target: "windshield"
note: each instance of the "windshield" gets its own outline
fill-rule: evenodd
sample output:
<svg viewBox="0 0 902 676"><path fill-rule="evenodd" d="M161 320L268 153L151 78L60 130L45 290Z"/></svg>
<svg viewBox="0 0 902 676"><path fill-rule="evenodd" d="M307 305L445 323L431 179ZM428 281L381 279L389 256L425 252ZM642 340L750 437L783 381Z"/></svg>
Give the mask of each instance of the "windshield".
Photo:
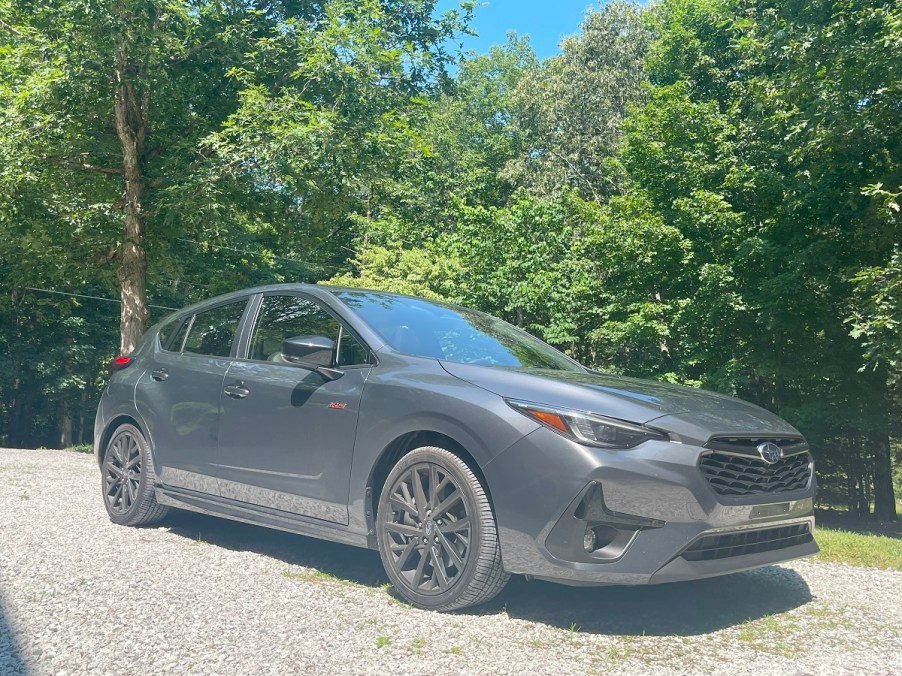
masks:
<svg viewBox="0 0 902 676"><path fill-rule="evenodd" d="M499 319L477 311L427 300L366 291L335 291L335 295L373 328L393 349L409 354L463 363L505 367L553 369L578 372L586 370L577 363L538 339Z"/></svg>

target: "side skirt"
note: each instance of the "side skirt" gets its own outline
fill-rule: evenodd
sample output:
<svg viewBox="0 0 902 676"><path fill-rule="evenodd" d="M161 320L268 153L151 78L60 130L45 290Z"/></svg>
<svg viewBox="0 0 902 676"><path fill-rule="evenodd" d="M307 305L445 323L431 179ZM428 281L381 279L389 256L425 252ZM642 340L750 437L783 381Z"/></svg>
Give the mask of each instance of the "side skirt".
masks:
<svg viewBox="0 0 902 676"><path fill-rule="evenodd" d="M237 521L364 548L369 548L367 535L347 531L347 526L331 524L327 522L269 508L187 490L163 486L156 486L156 499L160 504Z"/></svg>

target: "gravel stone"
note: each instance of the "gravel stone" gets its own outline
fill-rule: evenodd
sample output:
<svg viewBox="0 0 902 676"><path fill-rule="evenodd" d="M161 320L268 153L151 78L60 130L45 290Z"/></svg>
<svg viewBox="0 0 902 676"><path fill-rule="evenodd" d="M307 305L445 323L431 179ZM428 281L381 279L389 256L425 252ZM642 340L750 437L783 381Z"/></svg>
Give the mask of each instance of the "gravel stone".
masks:
<svg viewBox="0 0 902 676"><path fill-rule="evenodd" d="M378 674L682 674L902 674L902 573L806 560L704 581L647 587L572 588L516 578L488 605L443 615L415 609L391 595L378 553L185 512L174 512L155 528L126 528L110 523L100 499L100 474L92 456L62 451L1 449L0 454L0 674L280 674L303 673Z"/></svg>

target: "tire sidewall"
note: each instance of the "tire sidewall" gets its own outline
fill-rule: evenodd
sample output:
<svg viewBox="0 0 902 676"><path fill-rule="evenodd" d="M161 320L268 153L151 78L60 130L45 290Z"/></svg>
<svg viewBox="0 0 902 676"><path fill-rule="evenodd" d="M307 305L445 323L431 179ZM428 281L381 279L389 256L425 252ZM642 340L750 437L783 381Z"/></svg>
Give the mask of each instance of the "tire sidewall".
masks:
<svg viewBox="0 0 902 676"><path fill-rule="evenodd" d="M148 480L148 466L152 461L148 443L142 432L135 426L131 424L123 424L117 428L110 438L105 449L101 466L101 482L104 505L111 521L120 525L131 525L136 519L144 504L147 491L153 489ZM110 451L114 442L118 437L126 432L131 433L138 445L141 459L141 470L139 478L139 484L135 499L129 509L124 512L117 512L112 509L108 500L106 485L106 471L105 467L107 455Z"/></svg>
<svg viewBox="0 0 902 676"><path fill-rule="evenodd" d="M383 566L398 594L422 608L437 609L453 606L458 598L466 592L477 572L477 566L484 543L484 529L486 525L480 517L478 499L470 480L462 471L461 466L466 467L465 463L449 452L437 447L424 447L413 450L403 457L390 472L383 486L378 505L376 525L378 547ZM392 487L399 477L412 467L424 463L433 463L452 475L459 489L463 493L471 523L471 538L466 565L449 591L439 594L427 595L412 589L403 578L395 574L387 544L387 536L383 516L391 513L392 509L388 500Z"/></svg>

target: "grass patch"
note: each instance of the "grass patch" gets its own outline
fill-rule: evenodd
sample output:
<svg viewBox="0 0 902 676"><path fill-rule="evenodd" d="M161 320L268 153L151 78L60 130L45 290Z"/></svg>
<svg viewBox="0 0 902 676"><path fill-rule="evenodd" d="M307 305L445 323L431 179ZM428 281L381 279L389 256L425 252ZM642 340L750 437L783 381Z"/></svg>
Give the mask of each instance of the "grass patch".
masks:
<svg viewBox="0 0 902 676"><path fill-rule="evenodd" d="M815 539L821 550L817 557L821 561L845 563L857 566L875 567L883 569L902 570L902 540L881 535L865 534L829 528L821 527L815 531Z"/></svg>
<svg viewBox="0 0 902 676"><path fill-rule="evenodd" d="M609 662L616 663L626 661L632 656L633 652L632 647L628 646L622 649L615 645L612 645L607 651L606 656Z"/></svg>
<svg viewBox="0 0 902 676"><path fill-rule="evenodd" d="M855 625L847 618L844 609L829 608L822 606L818 606L810 605L805 610L805 614L814 619L818 627L824 630L835 630L839 629L846 630L850 629Z"/></svg>
<svg viewBox="0 0 902 676"><path fill-rule="evenodd" d="M65 450L71 452L91 454L93 453L93 445L89 444L77 444L64 449Z"/></svg>
<svg viewBox="0 0 902 676"><path fill-rule="evenodd" d="M793 657L798 647L796 642L790 639L797 635L797 623L786 618L781 618L775 615L771 615L754 620L748 620L739 627L736 638L746 644L754 650L783 656L789 658Z"/></svg>

